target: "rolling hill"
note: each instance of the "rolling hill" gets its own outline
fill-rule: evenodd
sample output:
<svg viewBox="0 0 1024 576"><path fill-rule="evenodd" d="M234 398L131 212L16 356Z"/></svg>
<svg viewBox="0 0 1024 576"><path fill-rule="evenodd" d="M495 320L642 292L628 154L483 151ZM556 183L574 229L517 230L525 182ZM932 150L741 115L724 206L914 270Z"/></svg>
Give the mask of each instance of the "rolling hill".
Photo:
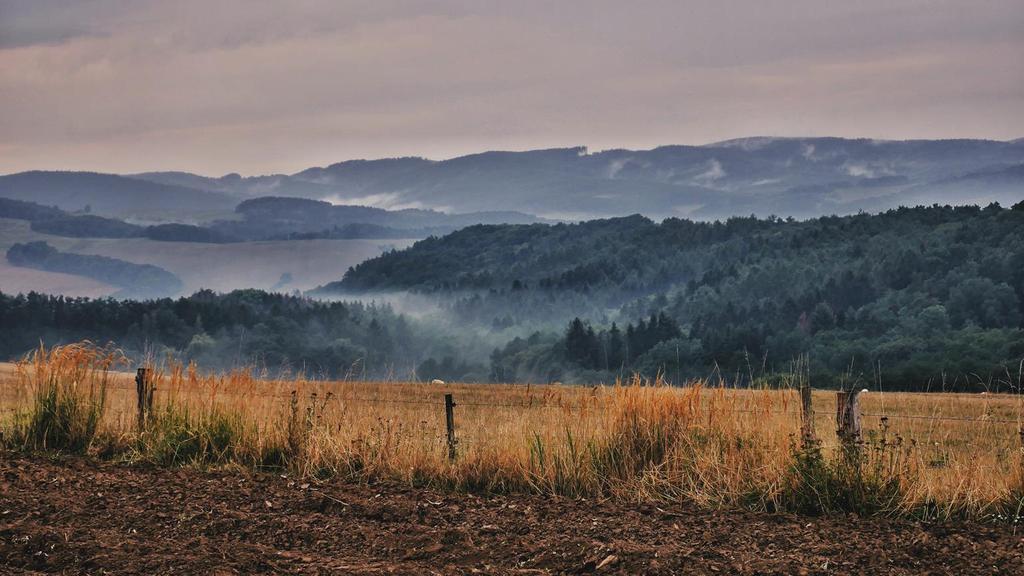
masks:
<svg viewBox="0 0 1024 576"><path fill-rule="evenodd" d="M0 291L14 294L31 291L55 294L94 296L110 295L118 291L113 285L82 277L9 265L3 255L13 244L43 241L63 252L102 256L139 264L151 264L167 270L181 279L183 286L179 293L188 294L203 288L224 291L250 287L286 291L310 289L340 277L347 268L390 249L408 247L414 240L396 239L324 239L221 243L161 241L143 237L121 238L71 238L42 233L31 229L29 221L0 218Z"/></svg>
<svg viewBox="0 0 1024 576"><path fill-rule="evenodd" d="M216 178L181 172L154 172L122 176L77 172L29 172L0 177L0 197L22 199L77 212L88 206L97 214L147 220L199 221L226 217L238 202L263 197L307 199L400 212L396 219L423 219L414 210L431 210L464 217L459 225L502 222L523 223L522 213L557 220L581 220L639 213L657 219L674 216L705 220L745 215L809 218L824 215L875 212L904 205L1015 203L1024 195L1024 141L958 140L919 140L897 141L864 139L751 137L698 146L674 145L645 150L620 149L591 152L582 147L514 152L491 151L438 161L415 158L346 161L287 174L244 177L234 173ZM367 220L358 223L408 228ZM422 224L415 227L453 226L446 224ZM339 218L351 223L351 214Z"/></svg>
<svg viewBox="0 0 1024 576"><path fill-rule="evenodd" d="M32 202L73 212L86 211L102 215L146 221L176 220L180 221L205 220L230 213L239 201L221 193L117 175L83 172L32 171L0 176L0 197Z"/></svg>
<svg viewBox="0 0 1024 576"><path fill-rule="evenodd" d="M882 210L903 205L929 204L935 201L958 203L1017 202L1024 193L1024 141L932 140L893 141L833 138L777 138L759 137L726 141L700 146L665 146L647 150L609 150L592 153L583 147L519 152L487 152L440 161L412 158L347 161L285 175L246 177L233 174L220 178L206 178L184 173L139 174L135 177L168 184L196 186L242 197L274 195L310 198L388 208L429 208L457 212L512 210L558 219L583 219L640 213L656 219L675 215L705 220L745 214L809 217ZM995 177L999 185L987 185Z"/></svg>

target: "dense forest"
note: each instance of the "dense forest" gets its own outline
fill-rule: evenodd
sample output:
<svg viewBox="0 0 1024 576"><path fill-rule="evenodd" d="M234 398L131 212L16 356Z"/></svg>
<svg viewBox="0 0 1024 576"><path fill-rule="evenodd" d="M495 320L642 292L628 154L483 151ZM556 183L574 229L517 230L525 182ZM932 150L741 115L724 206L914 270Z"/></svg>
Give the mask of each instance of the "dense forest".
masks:
<svg viewBox="0 0 1024 576"><path fill-rule="evenodd" d="M316 301L302 297L242 289L223 295L204 290L186 298L139 301L108 299L71 298L34 294L13 296L0 294L0 358L17 357L43 341L52 344L87 339L99 342L112 341L137 358L149 353L158 357L168 353L183 359L196 361L203 368L222 369L240 366L266 368L274 374L282 370L318 377L409 378L418 365L424 364L424 378L459 376L486 381L486 366L455 362L449 339L398 314L386 305Z"/></svg>
<svg viewBox="0 0 1024 576"><path fill-rule="evenodd" d="M69 213L54 207L48 207L32 202L0 198L0 218L5 218L28 221L32 231L56 236L76 238L145 238L162 241L218 243L240 241L238 237L231 236L213 228L187 224L173 223L142 226L117 219L90 214L91 207L86 206L82 213Z"/></svg>
<svg viewBox="0 0 1024 576"><path fill-rule="evenodd" d="M493 378L501 380L606 380L624 372L663 373L673 379L718 374L738 382L780 370L792 357L808 352L817 377L828 382L848 373L899 388L1004 386L1019 381L1024 350L1021 307L1024 300L1024 205L1011 208L931 206L802 221L748 218L706 223L669 218L660 224L639 216L550 226L476 226L362 263L324 291L408 290L432 295L450 301L455 312L501 329L537 324L537 312L563 324L514 339L491 355ZM578 320L552 313L560 301ZM547 300L551 307L529 305ZM591 302L589 314L579 302Z"/></svg>

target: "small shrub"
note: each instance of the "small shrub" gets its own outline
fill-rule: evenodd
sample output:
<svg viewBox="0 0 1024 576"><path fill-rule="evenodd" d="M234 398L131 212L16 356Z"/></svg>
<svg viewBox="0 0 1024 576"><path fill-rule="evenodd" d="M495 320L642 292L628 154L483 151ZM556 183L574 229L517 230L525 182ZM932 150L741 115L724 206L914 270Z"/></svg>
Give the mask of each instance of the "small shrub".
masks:
<svg viewBox="0 0 1024 576"><path fill-rule="evenodd" d="M906 483L912 474L907 460L901 449L901 443L888 443L884 439L841 446L827 459L818 444L792 449L792 458L780 500L786 509L799 513L813 515L850 512L865 515L884 513L895 513L902 510L906 497Z"/></svg>

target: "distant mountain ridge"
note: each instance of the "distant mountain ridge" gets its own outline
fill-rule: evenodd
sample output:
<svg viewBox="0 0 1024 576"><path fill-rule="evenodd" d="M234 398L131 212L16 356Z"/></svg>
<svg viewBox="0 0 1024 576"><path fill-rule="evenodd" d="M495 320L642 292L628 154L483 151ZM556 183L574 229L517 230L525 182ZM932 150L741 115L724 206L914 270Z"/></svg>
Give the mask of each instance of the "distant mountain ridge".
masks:
<svg viewBox="0 0 1024 576"><path fill-rule="evenodd" d="M1024 197L1024 139L1005 141L959 139L902 141L824 137L747 137L697 146L673 145L644 150L615 149L592 153L583 147L508 152L493 151L436 161L415 157L347 161L286 174L243 177L236 173L214 178L183 172L150 172L117 178L169 187L179 195L189 191L216 195L218 205L263 196L304 198L387 209L430 209L450 213L506 211L557 219L585 219L639 213L657 219L676 216L707 220L742 215L810 217L871 211L936 202L960 204L999 202L1008 206ZM0 196L14 197L7 180L24 175L0 176ZM41 198L32 200L45 204L57 203Z"/></svg>
<svg viewBox="0 0 1024 576"><path fill-rule="evenodd" d="M46 171L30 171L0 177L0 197L52 206L69 212L89 211L115 217L156 220L173 215L187 219L200 218L203 214L230 212L238 200L217 192L116 175L90 172Z"/></svg>
<svg viewBox="0 0 1024 576"><path fill-rule="evenodd" d="M641 213L654 218L676 216L709 219L748 214L806 217L882 210L902 205L928 204L934 201L957 203L957 194L963 195L963 203L991 202L1012 203L1024 196L1024 177L1014 167L1024 165L1024 139L1009 142L965 139L904 141L821 137L753 137L722 141L700 146L672 145L646 150L617 149L591 153L584 147L511 152L491 151L438 161L415 157L341 162L285 175L241 177L234 173L206 184L212 189L242 197L255 195L294 196L389 208L430 208L452 211L512 210L558 219L581 219ZM172 184L196 183L193 175L161 173L136 175ZM997 186L991 188L991 175L1002 172ZM929 186L941 187L933 199Z"/></svg>
<svg viewBox="0 0 1024 576"><path fill-rule="evenodd" d="M31 202L0 197L0 218L29 221L32 231L59 236L77 238L147 238L160 241L219 243L259 240L389 238L395 239L422 238L432 235L443 235L464 227L476 224L527 224L551 222L534 216L513 212L480 212L464 214L447 214L431 210L411 209L392 211L363 206L335 205L323 201L299 198L263 197L242 201L235 209L233 218L216 220L200 225L169 223L138 225L118 219L91 214L73 213Z"/></svg>
<svg viewBox="0 0 1024 576"><path fill-rule="evenodd" d="M525 224L550 222L540 218L516 212L477 212L462 214L448 214L432 210L414 209L390 210L358 205L335 205L324 201L301 198L268 196L243 201L234 210L241 219L223 220L212 223L211 227L231 236L248 239L266 239L269 230L274 237L323 238L368 237L389 238L419 238L431 235L443 235L463 227L478 224Z"/></svg>
<svg viewBox="0 0 1024 576"><path fill-rule="evenodd" d="M129 223L118 219L98 216L93 214L73 214L54 207L49 207L30 202L0 197L0 218L28 221L32 231L50 235L74 238L106 238L111 239L144 238L161 241L171 241L217 243L231 242L239 239L227 236L216 230L193 225L170 223L143 226Z"/></svg>

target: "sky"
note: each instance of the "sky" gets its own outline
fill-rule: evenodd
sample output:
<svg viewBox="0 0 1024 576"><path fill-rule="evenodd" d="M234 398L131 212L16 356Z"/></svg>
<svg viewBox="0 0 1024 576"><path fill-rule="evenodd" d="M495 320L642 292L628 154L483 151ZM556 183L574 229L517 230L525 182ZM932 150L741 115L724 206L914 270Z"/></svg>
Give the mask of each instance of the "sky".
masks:
<svg viewBox="0 0 1024 576"><path fill-rule="evenodd" d="M835 136L897 139L970 137L1006 140L1024 137L1024 3L1019 0L675 0L667 1L303 0L0 0L0 174L39 168L128 173L155 170L184 170L209 175L287 173L349 159L414 156L441 159L480 151L586 146L593 150L705 143L746 136Z"/></svg>

